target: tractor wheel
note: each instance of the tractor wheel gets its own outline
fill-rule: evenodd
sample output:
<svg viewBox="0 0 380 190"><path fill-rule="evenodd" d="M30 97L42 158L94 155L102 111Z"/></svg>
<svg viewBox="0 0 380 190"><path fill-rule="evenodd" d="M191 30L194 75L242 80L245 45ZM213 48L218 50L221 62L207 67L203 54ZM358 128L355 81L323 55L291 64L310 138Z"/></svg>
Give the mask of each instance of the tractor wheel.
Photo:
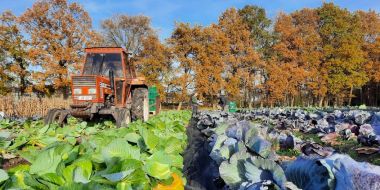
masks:
<svg viewBox="0 0 380 190"><path fill-rule="evenodd" d="M147 88L139 87L140 88L135 88L132 92L132 108L131 106L132 120L134 121L138 120L147 121L149 117L149 107L148 90Z"/></svg>
<svg viewBox="0 0 380 190"><path fill-rule="evenodd" d="M117 127L124 127L128 125L131 121L130 112L128 109L119 109L118 111L117 109L115 116L114 116L116 123Z"/></svg>
<svg viewBox="0 0 380 190"><path fill-rule="evenodd" d="M53 108L55 109L50 109L44 119L44 123L45 125L53 123L52 122L52 118L54 114L55 116L56 111L60 109Z"/></svg>
<svg viewBox="0 0 380 190"><path fill-rule="evenodd" d="M64 111L66 110L60 109L55 108L50 110L49 109L48 113L45 118L44 121L45 124L51 124L55 122L57 122L61 127L63 124L66 120L68 114Z"/></svg>

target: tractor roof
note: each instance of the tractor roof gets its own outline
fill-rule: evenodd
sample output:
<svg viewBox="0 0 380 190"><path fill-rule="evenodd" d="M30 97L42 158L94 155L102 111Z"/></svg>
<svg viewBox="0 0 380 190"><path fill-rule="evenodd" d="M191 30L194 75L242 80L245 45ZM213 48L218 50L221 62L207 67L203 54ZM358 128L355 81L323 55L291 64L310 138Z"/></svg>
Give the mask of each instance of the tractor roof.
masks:
<svg viewBox="0 0 380 190"><path fill-rule="evenodd" d="M89 48L85 48L85 52L88 53L120 53L122 52L127 53L124 48L120 47L91 47Z"/></svg>

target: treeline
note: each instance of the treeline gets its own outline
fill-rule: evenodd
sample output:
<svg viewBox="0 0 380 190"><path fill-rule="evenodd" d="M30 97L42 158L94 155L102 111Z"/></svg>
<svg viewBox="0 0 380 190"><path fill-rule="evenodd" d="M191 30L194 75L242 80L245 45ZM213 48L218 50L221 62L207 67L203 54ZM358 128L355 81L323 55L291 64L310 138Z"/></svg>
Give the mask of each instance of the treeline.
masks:
<svg viewBox="0 0 380 190"><path fill-rule="evenodd" d="M9 93L11 89L17 89L21 94L33 92L48 95L54 92L66 92L69 85L69 75L76 72L83 62L83 48L91 46L122 46L132 53L134 62L140 74L146 77L150 85L156 85L163 99L172 102L189 102L189 94L195 91L199 93L206 102L216 103L217 95L220 91L226 92L230 100L235 100L243 107L262 106L318 106L363 104L380 107L380 15L374 11L362 11L350 12L331 3L324 3L320 8L299 10L292 13L279 13L273 22L265 15L265 10L259 7L248 5L240 9L231 8L221 13L218 22L206 26L177 23L170 37L164 41L160 41L156 31L152 28L149 17L143 16L116 15L101 22L101 30L95 31L91 25L91 19L87 12L77 3L69 3L65 0L39 0L29 9L18 17L7 11L0 16L0 90L2 94Z"/></svg>

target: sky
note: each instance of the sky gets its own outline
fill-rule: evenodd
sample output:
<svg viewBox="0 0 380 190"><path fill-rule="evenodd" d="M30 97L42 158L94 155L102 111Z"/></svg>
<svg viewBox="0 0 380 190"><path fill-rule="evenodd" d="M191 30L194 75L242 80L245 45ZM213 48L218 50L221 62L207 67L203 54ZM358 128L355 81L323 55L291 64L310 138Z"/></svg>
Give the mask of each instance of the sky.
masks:
<svg viewBox="0 0 380 190"><path fill-rule="evenodd" d="M248 4L255 5L265 8L269 18L274 19L279 12L285 12L289 13L304 8L314 8L320 6L324 1L322 0L68 0L71 2L76 2L82 5L86 11L88 11L93 20L93 27L99 30L101 21L115 14L140 15L145 15L150 17L154 28L162 40L170 36L176 22L186 22L193 24L208 25L217 22L220 14L229 7L241 8ZM347 8L352 11L359 10L375 10L380 13L380 0L324 0L327 2L333 2L341 7ZM28 8L32 6L34 0L0 0L0 11L9 10L13 11L16 15L20 15Z"/></svg>

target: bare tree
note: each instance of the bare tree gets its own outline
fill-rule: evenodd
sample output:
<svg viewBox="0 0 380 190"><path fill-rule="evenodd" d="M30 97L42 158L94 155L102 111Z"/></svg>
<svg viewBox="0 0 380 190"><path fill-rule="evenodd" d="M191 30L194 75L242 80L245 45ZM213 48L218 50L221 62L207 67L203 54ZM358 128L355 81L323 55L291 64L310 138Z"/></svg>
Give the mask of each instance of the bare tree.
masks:
<svg viewBox="0 0 380 190"><path fill-rule="evenodd" d="M155 34L150 24L150 18L146 16L141 15L137 16L121 15L115 15L110 18L103 21L101 25L105 40L106 45L111 46L121 46L125 48L134 55L138 55L142 51L143 47L142 43L143 39L150 35Z"/></svg>

